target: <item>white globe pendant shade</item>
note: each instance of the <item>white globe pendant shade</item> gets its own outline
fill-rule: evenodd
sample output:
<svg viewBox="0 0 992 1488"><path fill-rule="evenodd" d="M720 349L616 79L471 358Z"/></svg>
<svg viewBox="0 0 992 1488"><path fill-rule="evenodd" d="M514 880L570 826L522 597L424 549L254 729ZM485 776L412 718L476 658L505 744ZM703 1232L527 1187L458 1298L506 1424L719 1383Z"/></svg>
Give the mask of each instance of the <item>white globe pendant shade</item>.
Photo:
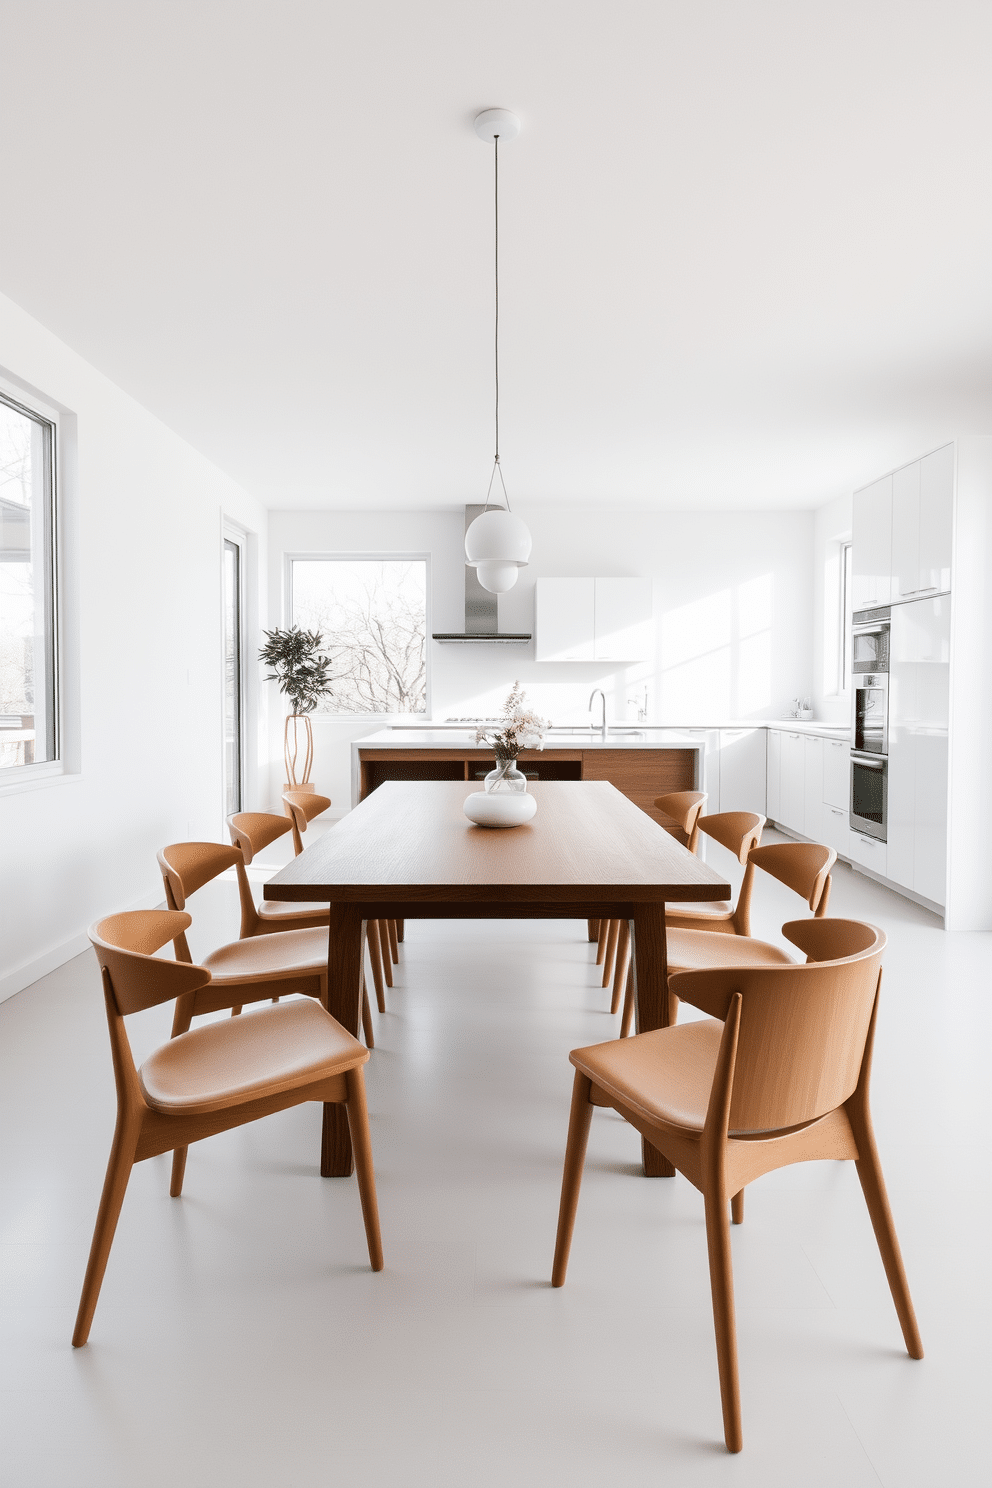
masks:
<svg viewBox="0 0 992 1488"><path fill-rule="evenodd" d="M530 533L521 519L507 510L496 508L482 512L470 525L464 538L467 564L476 568L480 584L489 592L502 593L513 587L519 568L526 566L529 560L532 544Z"/></svg>

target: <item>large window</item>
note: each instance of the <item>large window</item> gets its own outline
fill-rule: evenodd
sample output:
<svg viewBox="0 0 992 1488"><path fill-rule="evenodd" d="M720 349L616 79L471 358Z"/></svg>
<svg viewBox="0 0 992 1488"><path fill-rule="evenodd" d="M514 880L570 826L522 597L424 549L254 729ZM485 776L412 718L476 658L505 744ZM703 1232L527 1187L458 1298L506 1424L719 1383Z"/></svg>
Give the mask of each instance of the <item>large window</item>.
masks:
<svg viewBox="0 0 992 1488"><path fill-rule="evenodd" d="M291 620L303 629L320 631L332 663L333 692L315 712L327 714L423 714L427 712L427 562L426 558L312 557L291 559Z"/></svg>
<svg viewBox="0 0 992 1488"><path fill-rule="evenodd" d="M840 553L840 623L839 692L843 693L848 691L850 684L850 673L852 645L852 578L853 544L849 541L841 544Z"/></svg>
<svg viewBox="0 0 992 1488"><path fill-rule="evenodd" d="M236 539L225 537L223 547L223 625L224 647L224 770L225 816L241 811L243 804L243 717L244 713L242 661L242 546Z"/></svg>
<svg viewBox="0 0 992 1488"><path fill-rule="evenodd" d="M12 772L59 759L56 662L55 565L55 493L54 486L56 422L0 390L0 769L5 780L13 778Z"/></svg>

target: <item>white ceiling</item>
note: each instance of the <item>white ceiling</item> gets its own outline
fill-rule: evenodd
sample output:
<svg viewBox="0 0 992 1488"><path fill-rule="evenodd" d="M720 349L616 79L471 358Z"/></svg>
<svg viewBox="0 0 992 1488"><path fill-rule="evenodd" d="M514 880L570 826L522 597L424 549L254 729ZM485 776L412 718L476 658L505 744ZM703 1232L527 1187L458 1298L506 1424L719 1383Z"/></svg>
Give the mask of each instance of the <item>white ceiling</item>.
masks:
<svg viewBox="0 0 992 1488"><path fill-rule="evenodd" d="M423 0L68 0L0 0L0 130L3 170L0 288L272 507L450 507L481 498L491 465L492 153L471 130L478 109L501 104L519 112L524 131L501 152L503 459L510 492L522 502L725 508L811 507L958 433L992 431L992 6L985 0Z"/></svg>

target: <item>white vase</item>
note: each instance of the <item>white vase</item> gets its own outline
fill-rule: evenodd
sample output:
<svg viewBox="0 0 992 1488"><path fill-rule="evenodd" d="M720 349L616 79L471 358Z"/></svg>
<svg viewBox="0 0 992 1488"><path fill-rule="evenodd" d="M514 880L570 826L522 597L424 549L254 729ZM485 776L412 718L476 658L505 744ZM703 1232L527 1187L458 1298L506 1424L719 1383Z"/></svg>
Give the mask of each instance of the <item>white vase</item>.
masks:
<svg viewBox="0 0 992 1488"><path fill-rule="evenodd" d="M464 814L473 822L481 826L494 828L519 826L533 818L537 809L536 798L524 790L489 790L471 793L466 799L463 805Z"/></svg>

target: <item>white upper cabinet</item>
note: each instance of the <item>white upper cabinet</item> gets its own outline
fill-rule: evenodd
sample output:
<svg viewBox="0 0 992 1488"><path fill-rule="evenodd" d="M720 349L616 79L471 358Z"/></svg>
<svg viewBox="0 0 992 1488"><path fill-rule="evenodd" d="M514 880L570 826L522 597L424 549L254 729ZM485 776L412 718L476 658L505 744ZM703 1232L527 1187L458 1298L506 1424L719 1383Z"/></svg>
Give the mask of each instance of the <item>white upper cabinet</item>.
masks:
<svg viewBox="0 0 992 1488"><path fill-rule="evenodd" d="M920 491L921 461L917 461L893 473L892 484L891 600L895 601L916 594L920 585Z"/></svg>
<svg viewBox="0 0 992 1488"><path fill-rule="evenodd" d="M889 603L891 595L892 517L893 476L889 476L855 493L853 505L853 539L852 572L853 607L855 611Z"/></svg>
<svg viewBox="0 0 992 1488"><path fill-rule="evenodd" d="M536 584L535 620L536 660L541 661L593 661L595 656L595 580L591 578L542 578Z"/></svg>
<svg viewBox="0 0 992 1488"><path fill-rule="evenodd" d="M545 578L537 580L535 623L537 661L632 661L652 659L654 644L652 580L637 578Z"/></svg>
<svg viewBox="0 0 992 1488"><path fill-rule="evenodd" d="M653 655L653 587L650 579L632 578L595 578L595 660L650 660Z"/></svg>
<svg viewBox="0 0 992 1488"><path fill-rule="evenodd" d="M954 446L948 445L896 472L893 477L892 528L892 601L910 600L950 589L953 493L954 483Z"/></svg>
<svg viewBox="0 0 992 1488"><path fill-rule="evenodd" d="M928 592L947 592L951 586L952 523L955 463L953 444L937 450L920 461L920 553L919 592L921 598Z"/></svg>

